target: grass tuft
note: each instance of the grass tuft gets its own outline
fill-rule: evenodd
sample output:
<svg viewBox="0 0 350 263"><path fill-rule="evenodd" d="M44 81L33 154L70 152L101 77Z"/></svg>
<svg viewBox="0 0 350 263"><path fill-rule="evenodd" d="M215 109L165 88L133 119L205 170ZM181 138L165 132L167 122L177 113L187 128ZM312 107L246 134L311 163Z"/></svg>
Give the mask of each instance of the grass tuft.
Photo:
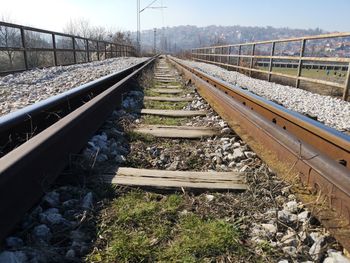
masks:
<svg viewBox="0 0 350 263"><path fill-rule="evenodd" d="M98 249L94 249L86 259L89 262L201 262L208 259L213 260L218 256L228 253L239 255L244 250L239 243L240 234L236 226L223 220L215 219L203 219L199 216L192 213L180 213L184 207L186 198L178 194L167 195L137 191L131 191L113 201L110 207L103 212L100 226L99 235L104 241L99 244Z"/></svg>
<svg viewBox="0 0 350 263"><path fill-rule="evenodd" d="M151 101L145 101L144 104L145 108L149 109L153 109L170 110L180 110L188 104L188 102L169 102Z"/></svg>
<svg viewBox="0 0 350 263"><path fill-rule="evenodd" d="M153 115L144 115L142 120L143 124L152 125L160 125L179 126L183 125L189 120L186 118L178 118L168 117L164 117Z"/></svg>
<svg viewBox="0 0 350 263"><path fill-rule="evenodd" d="M138 141L149 142L154 142L156 138L155 136L148 134L144 134L133 131L129 131L127 134L128 138L130 142Z"/></svg>

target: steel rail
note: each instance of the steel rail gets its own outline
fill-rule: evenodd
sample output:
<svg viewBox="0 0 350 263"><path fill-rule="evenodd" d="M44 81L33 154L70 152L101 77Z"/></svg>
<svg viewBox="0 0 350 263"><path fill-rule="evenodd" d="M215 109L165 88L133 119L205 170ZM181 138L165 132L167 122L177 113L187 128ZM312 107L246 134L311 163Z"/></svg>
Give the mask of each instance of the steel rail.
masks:
<svg viewBox="0 0 350 263"><path fill-rule="evenodd" d="M350 62L350 58L336 57L309 57L289 56L279 56L259 55L247 55L239 54L241 55L235 54L221 54L201 53L193 53L193 55L201 56L220 57L248 58L265 59L286 60L295 60L300 61L298 60L306 61L310 61L331 62L348 63ZM315 64L313 65L317 65L319 64ZM347 66L349 65L344 65Z"/></svg>
<svg viewBox="0 0 350 263"><path fill-rule="evenodd" d="M274 103L217 79L204 73L194 69L171 57L171 62L196 86L199 92L207 101L229 124L242 139L246 141L253 150L273 169L283 178L291 183L299 198L309 205L313 212L346 249L350 250L350 174L349 170L350 142L350 137L304 116L286 109ZM340 164L337 159L339 157L345 161ZM307 184L308 188L300 187Z"/></svg>
<svg viewBox="0 0 350 263"><path fill-rule="evenodd" d="M350 32L343 32L341 33L337 33L325 34L310 36L299 37L282 39L268 40L264 41L250 42L239 44L231 44L214 46L210 46L195 48L193 50L205 49L218 48L232 47L245 46L254 45L252 44L258 45L276 43L293 42L307 40L315 40L333 38L345 37L349 37L350 36Z"/></svg>
<svg viewBox="0 0 350 263"><path fill-rule="evenodd" d="M52 124L62 118L94 97L102 92L115 83L129 75L148 62L146 61L134 65L127 68L100 78L44 100L16 111L0 117L0 157L10 151Z"/></svg>
<svg viewBox="0 0 350 263"><path fill-rule="evenodd" d="M22 218L23 214L35 204L44 193L47 188L57 177L69 162L70 155L78 153L86 143L116 107L122 96L128 89L128 84L146 68L154 62L155 58L152 58L136 70L89 101L49 127L36 136L12 151L0 159L0 240L6 237L18 221Z"/></svg>
<svg viewBox="0 0 350 263"><path fill-rule="evenodd" d="M292 75L277 72L273 71L269 72L265 70L258 69L252 68L246 68L248 67L234 65L217 62L199 59L197 58L194 60L210 64L222 66L228 68L232 68L246 70L248 71L261 73L284 77L294 79L303 80L307 81L311 83L315 83L334 87L343 88L344 88L344 85L339 83L327 81L300 76L296 77Z"/></svg>
<svg viewBox="0 0 350 263"><path fill-rule="evenodd" d="M234 86L230 84L196 69L191 68L185 65L180 63L184 67L185 67L197 76L204 79L209 83L238 100L243 104L262 115L264 117L275 124L299 137L303 138L303 140L329 156L333 159L343 164L350 170L350 136L340 132L321 123L296 112L287 109L273 102L267 100L250 92Z"/></svg>

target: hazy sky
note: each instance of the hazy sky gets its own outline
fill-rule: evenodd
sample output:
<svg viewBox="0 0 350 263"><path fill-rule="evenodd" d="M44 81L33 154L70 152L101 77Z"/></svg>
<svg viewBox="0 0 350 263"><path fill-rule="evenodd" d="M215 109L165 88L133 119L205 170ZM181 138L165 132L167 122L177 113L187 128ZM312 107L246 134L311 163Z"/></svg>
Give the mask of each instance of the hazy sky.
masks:
<svg viewBox="0 0 350 263"><path fill-rule="evenodd" d="M350 31L350 0L158 0L153 6L167 6L163 11L158 9L147 9L141 13L141 29L148 29L156 27L182 25L192 25L203 26L215 24L222 25L265 26L300 28L320 28L331 31ZM0 0L0 15L10 16L15 23L27 25L51 30L60 31L71 18L88 18L93 25L105 26L111 28L126 30L136 30L136 0ZM141 7L147 6L153 0L141 0Z"/></svg>

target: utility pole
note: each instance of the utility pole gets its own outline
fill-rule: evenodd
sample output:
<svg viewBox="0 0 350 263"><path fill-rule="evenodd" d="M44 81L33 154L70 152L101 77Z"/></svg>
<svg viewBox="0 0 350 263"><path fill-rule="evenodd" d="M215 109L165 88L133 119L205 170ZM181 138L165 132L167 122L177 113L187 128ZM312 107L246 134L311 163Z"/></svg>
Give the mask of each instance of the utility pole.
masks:
<svg viewBox="0 0 350 263"><path fill-rule="evenodd" d="M153 53L156 54L156 28L154 28L154 44Z"/></svg>
<svg viewBox="0 0 350 263"><path fill-rule="evenodd" d="M141 51L141 45L140 40L141 42L140 29L140 0L137 0L137 48L139 55Z"/></svg>
<svg viewBox="0 0 350 263"><path fill-rule="evenodd" d="M163 9L168 7L162 6L152 7L152 5L158 0L154 0L144 8L142 9L141 10L140 4L140 0L137 0L137 47L139 55L141 52L141 26L140 15L144 10L149 9Z"/></svg>

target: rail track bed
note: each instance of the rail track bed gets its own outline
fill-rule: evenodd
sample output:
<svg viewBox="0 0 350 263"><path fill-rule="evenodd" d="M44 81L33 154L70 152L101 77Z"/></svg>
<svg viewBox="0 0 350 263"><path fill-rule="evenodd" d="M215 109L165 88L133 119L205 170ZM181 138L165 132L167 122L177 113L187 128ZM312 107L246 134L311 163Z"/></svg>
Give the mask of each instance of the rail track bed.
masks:
<svg viewBox="0 0 350 263"><path fill-rule="evenodd" d="M2 231L7 234L0 257L0 262L11 259L20 262L173 262L337 262L332 260L348 260L341 254L342 246L348 248L349 231L344 211L348 193L346 188L324 176L335 171L341 179L349 173L348 144L337 148L340 142L347 142L345 136L337 139L318 130L318 145L308 146L314 138L300 131L286 120L282 122L285 127L271 129L267 139L264 123L254 122L245 112L233 111L228 105L233 96L221 82L207 78L173 59L167 60L162 57L157 61L152 73L151 60L65 117L0 159L3 174L12 175L27 169L28 174L39 173L33 180L22 180L26 185L15 188L21 177L14 181L1 196ZM71 154L62 163L48 158L46 164L37 163L36 169L23 163L36 161L36 155L29 155L31 142L41 143L42 132L46 139L57 136L47 147L57 147L54 155L43 147L34 147L37 151L59 157ZM294 158L288 133L297 134L304 140ZM323 190L328 185L319 178L327 179L338 192L334 192L334 204L325 202L328 193ZM268 118L276 118L272 125L279 127L283 115L275 116L270 105ZM17 158L21 166L11 166L14 151L26 154ZM255 113L256 105L245 96L244 106ZM277 137L277 132L288 132L278 147L274 141ZM333 147L330 153L325 152L328 146L319 142L326 137ZM67 124L72 114L72 133L59 125ZM319 186L317 193L304 186L314 182ZM11 224L11 217L21 222L14 227L5 227L3 223ZM10 178L1 176L0 186L4 189ZM308 181L303 180L303 169L309 169ZM54 169L61 173L58 179L50 174ZM72 148L60 145L59 136ZM19 195L15 201L6 198L12 191L12 196ZM25 206L18 211L11 206L20 206L22 201ZM317 166L319 157L327 167ZM97 105L108 105L100 112ZM56 135L55 126L58 132L64 132L61 136ZM39 192L32 196L33 187ZM270 148L257 140L264 140ZM83 113L83 107L92 114ZM10 205L9 215L4 214ZM31 207L24 217L20 216ZM264 115L264 109L257 113ZM232 120L241 121L239 125ZM254 127L259 126L260 133Z"/></svg>

